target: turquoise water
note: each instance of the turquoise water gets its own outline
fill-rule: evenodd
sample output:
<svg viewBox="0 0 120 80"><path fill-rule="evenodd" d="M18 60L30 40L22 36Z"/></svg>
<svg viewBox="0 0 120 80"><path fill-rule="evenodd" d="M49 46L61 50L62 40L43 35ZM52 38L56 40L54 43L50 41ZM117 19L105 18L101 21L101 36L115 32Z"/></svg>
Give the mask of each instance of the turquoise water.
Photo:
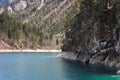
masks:
<svg viewBox="0 0 120 80"><path fill-rule="evenodd" d="M57 57L58 53L24 53L2 53L4 54L0 54L0 80L120 80L120 77L115 75L115 71L111 69L106 68L102 66L93 66L80 63L67 61Z"/></svg>

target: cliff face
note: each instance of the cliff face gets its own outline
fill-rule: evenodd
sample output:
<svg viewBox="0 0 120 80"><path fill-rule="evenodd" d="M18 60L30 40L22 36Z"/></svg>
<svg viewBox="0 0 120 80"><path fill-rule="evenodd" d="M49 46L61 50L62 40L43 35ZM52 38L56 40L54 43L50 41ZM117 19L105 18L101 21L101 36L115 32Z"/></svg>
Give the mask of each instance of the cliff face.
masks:
<svg viewBox="0 0 120 80"><path fill-rule="evenodd" d="M80 2L80 12L68 22L70 24L66 24L66 37L63 44L62 50L66 52L74 52L74 53L76 56L76 60L92 64L102 64L107 65L111 67L119 67L120 69L120 27L119 23L120 19L119 20L120 14L119 10L120 5L120 1L118 0L82 0L84 1Z"/></svg>

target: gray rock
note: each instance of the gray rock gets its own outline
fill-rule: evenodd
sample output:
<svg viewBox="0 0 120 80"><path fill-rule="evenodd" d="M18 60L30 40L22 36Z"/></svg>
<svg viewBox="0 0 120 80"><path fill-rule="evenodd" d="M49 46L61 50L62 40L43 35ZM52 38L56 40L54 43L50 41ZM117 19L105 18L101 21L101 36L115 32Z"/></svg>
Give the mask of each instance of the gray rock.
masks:
<svg viewBox="0 0 120 80"><path fill-rule="evenodd" d="M80 54L78 58L77 59L77 60L82 62L85 63L89 63L89 59L91 58L90 54L86 53L82 53L84 54Z"/></svg>
<svg viewBox="0 0 120 80"><path fill-rule="evenodd" d="M63 52L60 57L65 59L72 60L76 60L77 54L76 54L72 52Z"/></svg>
<svg viewBox="0 0 120 80"><path fill-rule="evenodd" d="M117 63L115 67L118 68L120 68L120 63Z"/></svg>
<svg viewBox="0 0 120 80"><path fill-rule="evenodd" d="M115 67L115 66L117 62L118 61L111 61L109 65L107 66L111 67Z"/></svg>
<svg viewBox="0 0 120 80"><path fill-rule="evenodd" d="M120 54L120 42L118 42L115 47L116 52L119 54Z"/></svg>
<svg viewBox="0 0 120 80"><path fill-rule="evenodd" d="M117 74L120 75L120 70L119 71L118 69Z"/></svg>
<svg viewBox="0 0 120 80"><path fill-rule="evenodd" d="M100 54L95 54L89 61L90 64L103 64L105 56L99 53Z"/></svg>

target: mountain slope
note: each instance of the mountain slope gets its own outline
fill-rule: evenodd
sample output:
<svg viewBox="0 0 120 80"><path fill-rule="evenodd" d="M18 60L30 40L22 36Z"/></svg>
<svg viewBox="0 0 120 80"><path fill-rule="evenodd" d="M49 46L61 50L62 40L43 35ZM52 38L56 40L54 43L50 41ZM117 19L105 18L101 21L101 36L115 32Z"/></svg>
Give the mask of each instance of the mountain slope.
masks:
<svg viewBox="0 0 120 80"><path fill-rule="evenodd" d="M76 9L77 3L78 0L17 0L15 1L14 1L10 4L9 4L6 6L1 7L0 12L3 13L1 12L6 12L11 16L17 20L18 22L22 22L22 23L27 25L30 26L39 28L38 30L42 37L41 41L37 41L39 42L39 46L48 47L54 47L58 45L61 45L62 43L62 39L60 39L64 37L63 31L64 33L64 25L65 17L69 14L75 15L78 11L77 7Z"/></svg>

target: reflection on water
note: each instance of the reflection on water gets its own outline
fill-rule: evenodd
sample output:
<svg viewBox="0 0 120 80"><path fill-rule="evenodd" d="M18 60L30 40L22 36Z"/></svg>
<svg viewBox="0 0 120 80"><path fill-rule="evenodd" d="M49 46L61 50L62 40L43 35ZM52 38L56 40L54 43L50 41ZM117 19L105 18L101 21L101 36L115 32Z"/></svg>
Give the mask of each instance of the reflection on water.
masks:
<svg viewBox="0 0 120 80"><path fill-rule="evenodd" d="M89 65L76 62L67 61L60 58L58 56L59 53L34 53L36 54L30 53L11 53L7 54L3 53L5 54L0 54L0 80L120 80L119 76L114 75L115 71L114 69L105 68L104 66Z"/></svg>
<svg viewBox="0 0 120 80"><path fill-rule="evenodd" d="M72 61L62 60L63 66L64 75L66 78L66 80L120 80L120 76L116 76L115 73L116 75L116 69L109 68L102 65L91 65L85 64L78 62L80 63Z"/></svg>

